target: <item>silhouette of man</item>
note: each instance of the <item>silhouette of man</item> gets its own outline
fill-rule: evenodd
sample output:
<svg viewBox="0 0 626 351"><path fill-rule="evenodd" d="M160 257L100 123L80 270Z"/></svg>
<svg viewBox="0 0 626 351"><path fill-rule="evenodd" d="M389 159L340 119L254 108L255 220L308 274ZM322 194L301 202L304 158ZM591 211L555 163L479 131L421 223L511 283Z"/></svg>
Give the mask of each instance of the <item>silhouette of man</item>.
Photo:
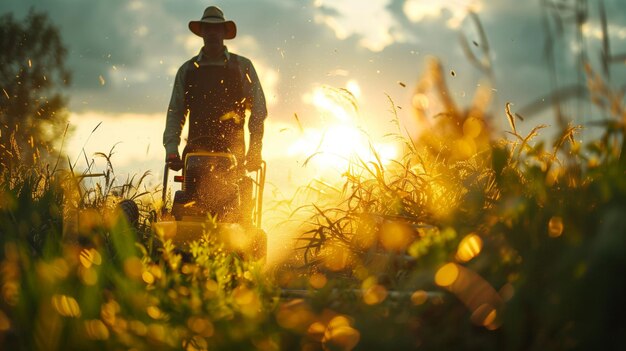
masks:
<svg viewBox="0 0 626 351"><path fill-rule="evenodd" d="M241 206L240 220L247 221L252 209L252 180L244 175L244 170L255 171L261 166L262 141L264 130L264 121L267 115L266 103L263 91L254 67L250 60L242 56L229 52L224 43L224 39L234 39L237 31L234 21L225 20L223 12L217 7L209 6L205 10L200 21L189 21L189 29L195 34L203 38L204 44L198 55L185 62L177 72L167 115L163 141L166 152L166 162L171 169L180 170L182 164L178 148L181 140L181 132L187 116L189 120L188 140L182 155L192 151L226 152L233 154L237 160L240 177L239 185L241 198ZM244 130L246 112L249 112L248 128L250 135L250 143L246 154Z"/></svg>
<svg viewBox="0 0 626 351"><path fill-rule="evenodd" d="M224 43L224 39L234 39L237 31L234 21L225 20L223 12L217 7L209 6L205 10L201 20L189 22L189 29L195 34L203 38L204 44L198 55L185 62L178 70L175 80L166 120L163 142L166 152L166 160L172 169L178 170L181 164L178 148L181 138L181 132L188 112L189 124L188 140L184 153L197 149L219 152L228 152L234 154L239 165L250 171L260 168L264 122L267 112L264 94L256 72L250 60L242 56L229 52ZM246 154L245 146L244 125L247 111L249 111L248 127L250 135L250 144Z"/></svg>

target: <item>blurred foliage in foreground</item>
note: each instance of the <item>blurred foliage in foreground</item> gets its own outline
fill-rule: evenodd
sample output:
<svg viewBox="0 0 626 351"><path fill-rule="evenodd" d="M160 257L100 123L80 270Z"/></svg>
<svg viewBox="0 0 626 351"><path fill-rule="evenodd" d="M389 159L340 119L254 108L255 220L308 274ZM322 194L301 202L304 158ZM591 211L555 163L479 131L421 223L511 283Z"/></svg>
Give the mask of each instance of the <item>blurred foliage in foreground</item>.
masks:
<svg viewBox="0 0 626 351"><path fill-rule="evenodd" d="M604 114L598 138L583 145L575 139L580 128L559 120L560 132L552 141L538 137L544 126L538 126L523 136L518 130L519 116L507 106L500 117L510 120L509 138L496 137L485 110L491 97L489 89L480 87L470 108L459 109L450 98L440 66L434 61L416 88L412 106L423 131L419 136L406 135L397 119L398 133L392 136L404 145L403 157L388 164L352 159L343 188L318 183L319 202L295 210L307 216L293 256L303 260L268 269L224 250L213 238L218 225L208 224L204 235L185 256L169 243L152 236L150 227L159 212L142 183L146 175L117 187L110 154L97 154L108 162L105 172L92 174L90 162L84 175L46 165L36 149L62 133L43 135L30 120L36 114L49 123L63 121L63 100L52 88L51 78L65 85L67 76L62 64L65 52L55 31L39 14L28 17L32 33L16 24L10 16L0 18L0 47L22 47L20 52L0 51L2 80L11 83L3 87L0 182L0 350L126 349L341 350L456 350L463 349L502 350L625 349L626 322L618 312L626 310L626 283L621 275L626 267L626 115L622 96L614 93L588 68L588 93ZM115 207L123 199L140 200L141 220L128 224ZM428 116L428 107L438 101L440 114ZM58 67L54 76L43 76L42 67ZM90 188L84 186L85 178L103 179ZM30 55L29 50L46 53L45 59ZM48 42L47 52L37 45ZM481 67L490 75L490 64Z"/></svg>
<svg viewBox="0 0 626 351"><path fill-rule="evenodd" d="M35 167L1 175L0 184L0 344L3 349L250 349L273 350L425 349L540 350L624 348L625 320L613 311L624 311L626 287L621 275L626 265L626 157L623 151L626 113L621 105L610 104L601 137L585 145L576 141L577 126L568 127L551 142L534 140L542 126L525 135L518 134L515 115L507 106L505 114L511 124L511 140L495 138L482 108L488 95L479 90L475 105L464 111L443 103L445 114L419 139L395 136L405 143L405 157L387 165L355 159L346 175L345 186L317 205L299 209L312 212L300 239L305 267L263 271L261 263L243 262L236 254L225 252L211 239L216 227L208 225L204 238L192 245L191 256L184 258L168 241L147 250L150 222L157 219L146 210L142 222L131 228L114 209L119 198L139 195L139 184L132 180L119 191L112 191L110 170L102 174L105 183L86 191L72 172L43 172ZM434 62L416 91L415 110L419 117L429 89L445 95L440 67ZM594 99L616 101L608 89L602 88ZM599 78L588 71L590 86L605 87Z"/></svg>

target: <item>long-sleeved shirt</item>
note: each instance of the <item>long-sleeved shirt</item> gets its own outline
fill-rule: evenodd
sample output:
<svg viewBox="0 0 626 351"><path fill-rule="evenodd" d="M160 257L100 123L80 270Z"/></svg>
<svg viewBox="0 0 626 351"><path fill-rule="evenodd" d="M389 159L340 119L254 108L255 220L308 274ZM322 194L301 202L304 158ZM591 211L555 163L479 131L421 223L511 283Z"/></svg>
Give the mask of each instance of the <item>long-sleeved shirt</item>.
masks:
<svg viewBox="0 0 626 351"><path fill-rule="evenodd" d="M208 58L201 49L199 54L191 60L184 63L177 72L175 79L166 119L166 125L163 137L163 143L167 155L178 153L178 149L181 139L181 134L187 114L185 103L185 77L190 65L223 65L229 60L234 57L239 60L239 64L246 108L250 113L248 124L250 136L250 144L248 150L248 154L260 156L264 129L264 121L267 116L266 102L262 88L252 62L248 59L239 55L231 55L225 46L223 56L216 59Z"/></svg>

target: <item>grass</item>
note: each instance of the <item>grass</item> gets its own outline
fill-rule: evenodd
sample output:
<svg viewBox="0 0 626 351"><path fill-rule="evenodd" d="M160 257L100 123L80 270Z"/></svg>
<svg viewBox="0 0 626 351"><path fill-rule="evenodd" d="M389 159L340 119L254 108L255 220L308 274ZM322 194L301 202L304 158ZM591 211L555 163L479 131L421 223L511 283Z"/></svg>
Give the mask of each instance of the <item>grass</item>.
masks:
<svg viewBox="0 0 626 351"><path fill-rule="evenodd" d="M602 78L587 68L589 92L606 117L598 126L601 136L584 144L577 140L580 127L566 124L552 141L541 137L542 125L522 136L518 129L521 118L507 104L500 115L511 124L506 138L495 134L486 106L491 97L488 90L477 90L473 105L463 110L450 101L440 65L434 60L415 90L415 116L431 128L419 136L407 134L394 114L393 122L399 129L391 136L403 145L403 157L390 163L353 158L341 186L314 181L297 194L313 203L301 205L299 199L278 202L275 209L288 221L299 221L301 235L291 256L297 258L271 270L226 251L214 238L218 226L210 222L202 239L192 245L187 259L168 241L152 236L150 227L163 205L152 199L154 192L143 185L146 175L128 178L118 187L112 161L113 151L96 155L107 161L104 172L95 173L85 154L86 172L78 175L70 161L66 172L35 167L4 175L0 180L0 344L3 349L186 349L336 350L365 349L422 349L541 350L623 348L624 323L613 311L623 310L626 287L621 279L626 255L626 190L625 113L621 96L612 92ZM131 228L114 206L124 197L141 202L141 222ZM441 101L442 112L433 119L421 101L434 91ZM148 236L158 242L154 250L145 243ZM96 184L85 186L93 174Z"/></svg>
<svg viewBox="0 0 626 351"><path fill-rule="evenodd" d="M577 141L581 126L566 125L552 141L538 138L545 126L537 126L525 135L518 134L519 119L507 103L504 115L510 122L509 139L496 136L488 124L488 117L478 105L463 111L453 105L419 140L395 134L406 146L403 159L385 166L379 161L365 162L355 157L345 176L343 187L311 185L306 190L319 193L326 207L316 203L295 209L296 214L309 213L298 245L309 272L327 277L329 284L318 303L353 316L367 348L411 349L418 344L427 349L583 349L624 343L618 336L625 324L610 316L612 309L623 305L624 285L615 280L624 264L625 221L618 216L625 210L624 111L620 97L613 94L600 77L588 68L589 90L607 117L600 125L604 128L599 138L586 144ZM420 311L422 291L447 291L443 300ZM443 88L441 68L434 62L426 80L439 89ZM348 296L336 296L337 284ZM399 302L390 296L411 296Z"/></svg>

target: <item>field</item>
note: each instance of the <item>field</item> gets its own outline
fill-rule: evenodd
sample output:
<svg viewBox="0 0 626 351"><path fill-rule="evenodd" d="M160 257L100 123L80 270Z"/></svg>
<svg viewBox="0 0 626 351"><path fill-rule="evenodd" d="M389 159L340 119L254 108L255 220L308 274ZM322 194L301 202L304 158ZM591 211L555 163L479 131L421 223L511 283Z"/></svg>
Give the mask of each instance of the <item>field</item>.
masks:
<svg viewBox="0 0 626 351"><path fill-rule="evenodd" d="M599 138L583 143L577 140L580 127L567 124L553 140L540 136L542 125L523 136L517 133L521 118L504 105L496 117L484 112L484 92L478 91L475 105L461 110L441 94L444 110L428 131L417 136L407 135L397 118L398 133L391 136L403 145L403 156L389 163L352 157L341 185L311 184L302 191L316 194L316 202L278 201L268 211L284 214L285 222L299 220L291 259L270 264L245 261L213 239L218 226L208 225L204 237L192 245L190 258L185 260L173 245L152 234L151 224L159 220L160 206L156 189L145 191L140 177L127 179L124 186L115 186L111 156L102 154L108 165L93 188L85 188L82 175L45 164L3 173L0 182L0 256L1 267L0 348L5 350L136 349L383 350L444 350L467 349L494 350L543 350L624 348L625 320L614 311L625 311L626 287L622 276L626 262L626 151L624 142L626 114L619 97L607 88L601 78L588 69L587 78L594 98L607 118L597 126ZM128 224L115 206L124 198L140 202L140 222ZM441 69L434 61L426 75L430 85L415 91L444 85ZM510 128L506 138L496 135L491 125L493 118L507 118ZM426 118L422 106L415 104L415 117Z"/></svg>

